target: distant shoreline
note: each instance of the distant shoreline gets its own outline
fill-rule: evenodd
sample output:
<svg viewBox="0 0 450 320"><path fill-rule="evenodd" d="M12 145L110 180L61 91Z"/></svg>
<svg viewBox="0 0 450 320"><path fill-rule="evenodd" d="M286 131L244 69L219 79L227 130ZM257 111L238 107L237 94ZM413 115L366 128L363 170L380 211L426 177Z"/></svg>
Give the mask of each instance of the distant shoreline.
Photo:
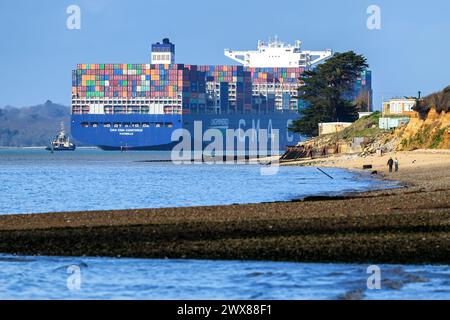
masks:
<svg viewBox="0 0 450 320"><path fill-rule="evenodd" d="M417 151L396 154L400 162L400 172L387 175L385 163L390 155L382 157L356 158L346 156L327 159L321 166L336 166L351 169L360 168L360 164L370 162L381 177L402 181L408 187L349 194L337 197L311 197L301 201L222 206L105 211L0 216L0 252L25 255L98 256L148 258L172 258L317 262L441 264L450 264L450 152Z"/></svg>

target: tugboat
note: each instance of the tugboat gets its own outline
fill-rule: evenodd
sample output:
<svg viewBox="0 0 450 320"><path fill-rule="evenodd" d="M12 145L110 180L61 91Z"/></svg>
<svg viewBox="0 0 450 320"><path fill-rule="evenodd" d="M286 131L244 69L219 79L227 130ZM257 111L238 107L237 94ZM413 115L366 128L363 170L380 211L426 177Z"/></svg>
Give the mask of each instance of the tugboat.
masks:
<svg viewBox="0 0 450 320"><path fill-rule="evenodd" d="M53 152L54 151L73 151L76 149L76 145L70 142L70 140L66 134L65 131L63 122L61 122L61 130L59 134L54 141L51 142L49 146L46 147L46 150Z"/></svg>

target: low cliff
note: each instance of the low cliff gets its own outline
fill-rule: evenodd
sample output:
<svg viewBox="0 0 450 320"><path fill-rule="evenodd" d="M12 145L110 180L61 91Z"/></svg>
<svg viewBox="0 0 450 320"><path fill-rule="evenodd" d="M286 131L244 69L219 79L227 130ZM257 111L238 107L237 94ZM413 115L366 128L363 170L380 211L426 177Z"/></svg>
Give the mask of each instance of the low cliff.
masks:
<svg viewBox="0 0 450 320"><path fill-rule="evenodd" d="M450 112L442 110L440 113L435 107L430 107L427 112L419 111L414 112L408 125L392 130L383 130L378 128L378 123L381 113L376 112L369 116L359 119L349 127L338 133L317 137L302 143L297 147L286 153L295 155L289 158L301 158L318 157L336 153L345 154L358 154L362 156L374 153L381 149L383 152L406 151L420 149L450 149Z"/></svg>
<svg viewBox="0 0 450 320"><path fill-rule="evenodd" d="M436 108L432 107L427 114L421 116L418 112L415 113L406 127L398 129L396 133L400 138L400 142L397 147L397 150L405 150L403 151L418 149L450 149L450 111L445 112L445 111L438 112Z"/></svg>

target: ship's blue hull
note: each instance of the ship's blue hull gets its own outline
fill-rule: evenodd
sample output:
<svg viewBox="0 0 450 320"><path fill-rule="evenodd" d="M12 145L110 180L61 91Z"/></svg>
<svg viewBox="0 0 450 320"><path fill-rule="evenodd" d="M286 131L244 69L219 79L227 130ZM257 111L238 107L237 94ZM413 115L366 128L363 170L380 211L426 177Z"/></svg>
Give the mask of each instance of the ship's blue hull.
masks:
<svg viewBox="0 0 450 320"><path fill-rule="evenodd" d="M287 145L294 145L301 141L301 137L288 131L288 127L293 120L297 119L298 114L294 112L277 112L265 114L212 114L190 115L167 115L133 114L100 115L94 114L72 115L71 124L71 134L82 145L97 146L106 150L170 150L182 141L179 133L184 131L183 138L187 133L191 139L190 147L194 150L200 150L216 139L205 139L205 133L209 129L217 129L209 132L215 134L220 132L223 136L222 145L224 149L230 150L230 141L226 136L230 130L243 129L237 136L250 132L249 129L253 129L256 134L247 136L245 150L251 148L250 141L253 136L258 136L260 141L264 140L265 135L259 136L259 132L265 131L268 137L267 146L268 151L273 149L284 150ZM237 148L238 143L236 139L234 149ZM181 131L176 129L185 129Z"/></svg>

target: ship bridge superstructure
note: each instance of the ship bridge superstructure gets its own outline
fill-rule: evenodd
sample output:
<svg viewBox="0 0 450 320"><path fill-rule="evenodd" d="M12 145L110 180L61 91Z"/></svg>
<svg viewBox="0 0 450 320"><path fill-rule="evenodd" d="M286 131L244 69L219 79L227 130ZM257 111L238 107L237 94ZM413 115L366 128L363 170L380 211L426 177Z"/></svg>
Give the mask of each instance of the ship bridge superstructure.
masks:
<svg viewBox="0 0 450 320"><path fill-rule="evenodd" d="M279 41L277 37L266 42L262 41L258 41L257 50L251 51L246 51L226 49L224 51L224 55L241 64L245 67L254 68L303 68L308 69L317 64L331 57L333 53L331 49L321 50L323 51L302 50L301 48L302 42L298 40L292 45Z"/></svg>

